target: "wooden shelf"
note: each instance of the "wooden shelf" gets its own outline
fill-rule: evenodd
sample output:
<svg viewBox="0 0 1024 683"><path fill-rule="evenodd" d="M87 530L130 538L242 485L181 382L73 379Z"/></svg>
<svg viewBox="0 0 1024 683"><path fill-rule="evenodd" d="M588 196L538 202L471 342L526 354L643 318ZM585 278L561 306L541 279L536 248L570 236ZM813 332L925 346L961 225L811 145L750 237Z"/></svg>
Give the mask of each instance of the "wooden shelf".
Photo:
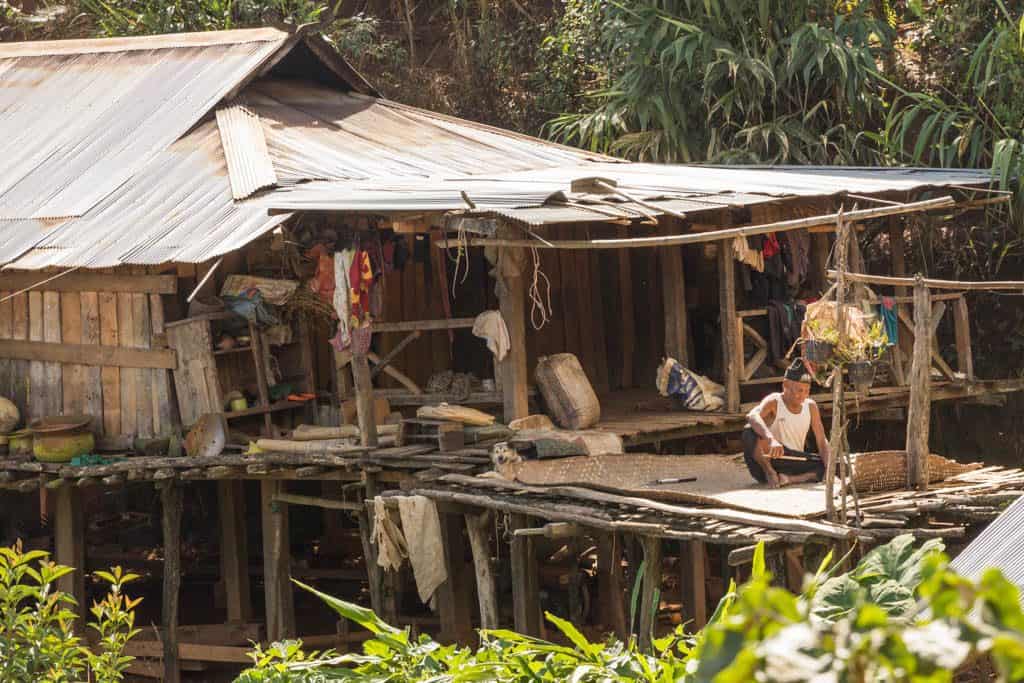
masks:
<svg viewBox="0 0 1024 683"><path fill-rule="evenodd" d="M277 402L265 407L258 406L239 411L232 411L224 413L227 419L231 419L255 415L261 415L273 412L305 407L308 402L292 401L285 400Z"/></svg>

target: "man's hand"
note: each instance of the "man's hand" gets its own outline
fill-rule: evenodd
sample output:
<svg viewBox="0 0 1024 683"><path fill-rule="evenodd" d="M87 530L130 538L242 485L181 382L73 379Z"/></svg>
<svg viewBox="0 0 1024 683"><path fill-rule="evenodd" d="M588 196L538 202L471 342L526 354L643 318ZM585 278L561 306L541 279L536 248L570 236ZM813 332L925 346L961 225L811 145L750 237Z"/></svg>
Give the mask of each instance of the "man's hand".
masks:
<svg viewBox="0 0 1024 683"><path fill-rule="evenodd" d="M772 439L769 444L768 457L771 458L778 458L784 456L784 447L778 440Z"/></svg>

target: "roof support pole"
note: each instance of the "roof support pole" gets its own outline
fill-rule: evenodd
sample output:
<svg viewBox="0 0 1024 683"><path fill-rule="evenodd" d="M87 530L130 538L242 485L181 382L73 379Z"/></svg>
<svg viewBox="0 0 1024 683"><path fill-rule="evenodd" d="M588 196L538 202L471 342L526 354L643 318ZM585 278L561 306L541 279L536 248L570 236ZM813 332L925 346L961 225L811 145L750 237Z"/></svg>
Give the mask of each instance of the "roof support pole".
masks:
<svg viewBox="0 0 1024 683"><path fill-rule="evenodd" d="M930 380L932 335L931 310L928 289L923 279L918 274L914 287L914 338L913 357L910 374L910 391L906 440L908 485L919 490L927 490L928 478L928 450L930 422Z"/></svg>
<svg viewBox="0 0 1024 683"><path fill-rule="evenodd" d="M684 269L682 247L670 247L660 249L662 281L662 292L665 320L665 355L677 359L682 365L690 367L688 323L685 294Z"/></svg>
<svg viewBox="0 0 1024 683"><path fill-rule="evenodd" d="M499 249L495 270L500 311L508 329L511 347L499 367L503 395L504 419L506 423L527 416L529 411L528 398L528 369L526 345L526 323L525 284L523 274L525 267L525 251L521 248L503 247ZM511 238L512 228L504 223L498 230L498 237Z"/></svg>
<svg viewBox="0 0 1024 683"><path fill-rule="evenodd" d="M378 439L375 416L372 379L366 353L353 352L351 363L352 372L356 398L357 418L360 432L361 444L366 447L377 447Z"/></svg>
<svg viewBox="0 0 1024 683"><path fill-rule="evenodd" d="M742 368L739 321L736 314L736 284L735 261L732 254L731 239L718 242L719 299L720 313L721 341L723 357L723 375L726 392L726 409L730 412L738 412L741 404L740 387L740 375Z"/></svg>
<svg viewBox="0 0 1024 683"><path fill-rule="evenodd" d="M162 607L164 681L168 683L179 683L181 679L178 644L179 600L182 568L181 563L181 520L183 512L183 493L179 485L171 480L163 483L161 491L162 511L162 530L164 553L164 561Z"/></svg>

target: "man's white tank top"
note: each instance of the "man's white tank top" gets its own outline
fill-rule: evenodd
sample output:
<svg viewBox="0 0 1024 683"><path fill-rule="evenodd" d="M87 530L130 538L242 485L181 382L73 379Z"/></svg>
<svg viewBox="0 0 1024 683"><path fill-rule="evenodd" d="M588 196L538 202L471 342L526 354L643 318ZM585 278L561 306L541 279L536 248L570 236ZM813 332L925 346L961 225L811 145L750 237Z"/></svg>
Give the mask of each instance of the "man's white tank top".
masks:
<svg viewBox="0 0 1024 683"><path fill-rule="evenodd" d="M810 427L811 417L810 409L813 399L807 398L803 402L799 413L792 413L783 400L781 391L767 395L761 406L773 399L776 400L776 418L768 427L775 439L790 449L801 451L805 449L807 435Z"/></svg>

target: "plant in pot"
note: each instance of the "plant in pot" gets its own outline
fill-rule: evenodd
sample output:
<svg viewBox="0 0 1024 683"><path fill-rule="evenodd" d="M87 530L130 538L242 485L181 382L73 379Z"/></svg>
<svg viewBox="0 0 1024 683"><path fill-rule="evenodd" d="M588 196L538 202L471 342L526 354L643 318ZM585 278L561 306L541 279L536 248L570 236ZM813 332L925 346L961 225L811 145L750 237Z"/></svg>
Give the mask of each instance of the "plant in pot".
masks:
<svg viewBox="0 0 1024 683"><path fill-rule="evenodd" d="M875 363L882 355L888 343L888 339L881 321L876 321L871 326L866 335L856 340L852 340L837 351L837 355L845 368L850 382L859 392L864 393L870 388L874 380L876 367Z"/></svg>
<svg viewBox="0 0 1024 683"><path fill-rule="evenodd" d="M835 326L823 319L810 320L806 325L803 354L806 359L817 364L827 363L832 360L839 341L838 331Z"/></svg>

